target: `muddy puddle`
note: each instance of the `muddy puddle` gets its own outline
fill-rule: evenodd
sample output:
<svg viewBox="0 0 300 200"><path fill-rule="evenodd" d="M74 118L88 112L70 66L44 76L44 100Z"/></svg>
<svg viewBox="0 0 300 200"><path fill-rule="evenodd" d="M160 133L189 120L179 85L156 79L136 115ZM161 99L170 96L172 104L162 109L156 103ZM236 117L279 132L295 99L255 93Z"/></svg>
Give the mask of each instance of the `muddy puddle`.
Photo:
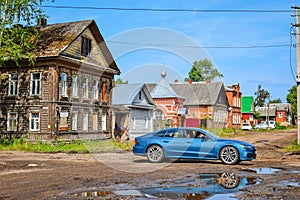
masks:
<svg viewBox="0 0 300 200"><path fill-rule="evenodd" d="M200 174L190 180L183 180L179 183L174 183L174 185L162 185L159 187L153 187L134 189L117 189L118 185L114 191L90 191L80 192L72 195L80 198L87 199L108 198L114 195L119 196L127 197L131 197L137 199L151 199L155 198L176 199L213 199L217 198L228 199L235 199L233 194L237 192L241 189L249 185L261 184L262 180L256 177L238 177L235 173L229 172L213 174Z"/></svg>
<svg viewBox="0 0 300 200"><path fill-rule="evenodd" d="M283 169L271 168L248 168L250 169L240 170L238 175L232 172L217 173L197 174L194 176L188 176L185 178L179 178L174 180L162 181L158 180L150 185L146 184L137 186L122 183L124 184L115 185L113 190L95 190L73 193L70 195L82 199L103 199L119 197L122 199L136 199L140 200L155 199L206 199L210 200L219 199L225 200L227 199L231 200L236 199L235 196L242 193L242 189L251 185L255 187L262 183L264 176L272 176L276 173L283 171ZM294 187L299 187L300 185L296 180L292 180L288 181L282 181L278 182L279 186ZM300 171L290 171L288 173L297 173Z"/></svg>

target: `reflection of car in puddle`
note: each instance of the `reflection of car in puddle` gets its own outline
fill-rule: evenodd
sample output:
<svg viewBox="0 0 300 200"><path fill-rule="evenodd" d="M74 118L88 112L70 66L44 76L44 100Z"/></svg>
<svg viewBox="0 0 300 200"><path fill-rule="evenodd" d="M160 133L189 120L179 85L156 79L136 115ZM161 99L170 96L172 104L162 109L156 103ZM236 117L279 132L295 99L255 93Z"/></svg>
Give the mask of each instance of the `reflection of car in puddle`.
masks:
<svg viewBox="0 0 300 200"><path fill-rule="evenodd" d="M173 199L183 198L184 199L205 199L211 196L216 195L220 197L236 192L248 185L261 183L259 179L253 177L249 178L236 176L233 172L226 172L218 174L199 174L196 179L190 180L185 181L180 184L173 183L174 185L157 188L141 189L135 189L108 191L100 191L96 192L94 191L84 192L73 194L78 197L94 197L92 198L109 196L112 194L120 196L130 196L141 197L144 199L162 198ZM179 186L183 183L185 186Z"/></svg>
<svg viewBox="0 0 300 200"><path fill-rule="evenodd" d="M143 190L141 191L147 196L163 198L179 198L194 199L196 198L201 199L206 198L215 194L226 194L236 192L250 184L256 184L256 178L252 178L238 177L234 173L230 172L226 172L221 174L201 174L198 176L200 180L199 182L200 184L199 186L179 187L155 188Z"/></svg>

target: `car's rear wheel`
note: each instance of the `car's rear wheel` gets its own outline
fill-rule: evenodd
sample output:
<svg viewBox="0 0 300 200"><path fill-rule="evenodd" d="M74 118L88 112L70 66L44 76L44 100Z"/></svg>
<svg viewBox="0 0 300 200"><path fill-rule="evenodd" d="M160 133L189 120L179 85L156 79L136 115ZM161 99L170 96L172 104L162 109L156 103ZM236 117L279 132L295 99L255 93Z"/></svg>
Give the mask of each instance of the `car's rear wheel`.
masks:
<svg viewBox="0 0 300 200"><path fill-rule="evenodd" d="M220 158L223 163L231 165L236 164L240 161L240 158L238 150L235 147L231 146L226 146L222 148L220 152Z"/></svg>
<svg viewBox="0 0 300 200"><path fill-rule="evenodd" d="M147 158L150 162L157 163L162 162L164 160L164 156L165 157L163 148L158 145L150 145L152 146L148 147L146 154Z"/></svg>

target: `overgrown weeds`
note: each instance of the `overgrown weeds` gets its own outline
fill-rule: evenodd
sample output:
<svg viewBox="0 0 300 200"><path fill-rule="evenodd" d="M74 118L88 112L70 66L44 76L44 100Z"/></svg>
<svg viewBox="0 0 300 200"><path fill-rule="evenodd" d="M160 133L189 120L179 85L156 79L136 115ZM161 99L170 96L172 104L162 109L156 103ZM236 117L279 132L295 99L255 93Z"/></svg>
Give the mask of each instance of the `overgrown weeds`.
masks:
<svg viewBox="0 0 300 200"><path fill-rule="evenodd" d="M34 142L30 141L26 141L25 137L17 139L13 138L9 140L3 139L0 140L0 150L15 151L37 152L50 153L62 152L69 153L78 153L99 152L101 153L106 152L129 151L131 151L133 146L133 141L127 142L123 142L112 139L98 140L89 140L81 141L83 140L69 141L57 141L53 142L45 141L36 141Z"/></svg>

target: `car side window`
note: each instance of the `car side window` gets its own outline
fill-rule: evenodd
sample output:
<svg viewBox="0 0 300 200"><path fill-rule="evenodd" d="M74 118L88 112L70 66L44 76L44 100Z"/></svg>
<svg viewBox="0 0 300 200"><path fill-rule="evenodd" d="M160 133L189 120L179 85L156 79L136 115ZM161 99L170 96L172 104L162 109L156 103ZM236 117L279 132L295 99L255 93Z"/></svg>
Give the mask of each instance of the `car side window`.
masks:
<svg viewBox="0 0 300 200"><path fill-rule="evenodd" d="M206 135L203 133L199 131L197 131L196 134L196 138L198 138L203 139Z"/></svg>

